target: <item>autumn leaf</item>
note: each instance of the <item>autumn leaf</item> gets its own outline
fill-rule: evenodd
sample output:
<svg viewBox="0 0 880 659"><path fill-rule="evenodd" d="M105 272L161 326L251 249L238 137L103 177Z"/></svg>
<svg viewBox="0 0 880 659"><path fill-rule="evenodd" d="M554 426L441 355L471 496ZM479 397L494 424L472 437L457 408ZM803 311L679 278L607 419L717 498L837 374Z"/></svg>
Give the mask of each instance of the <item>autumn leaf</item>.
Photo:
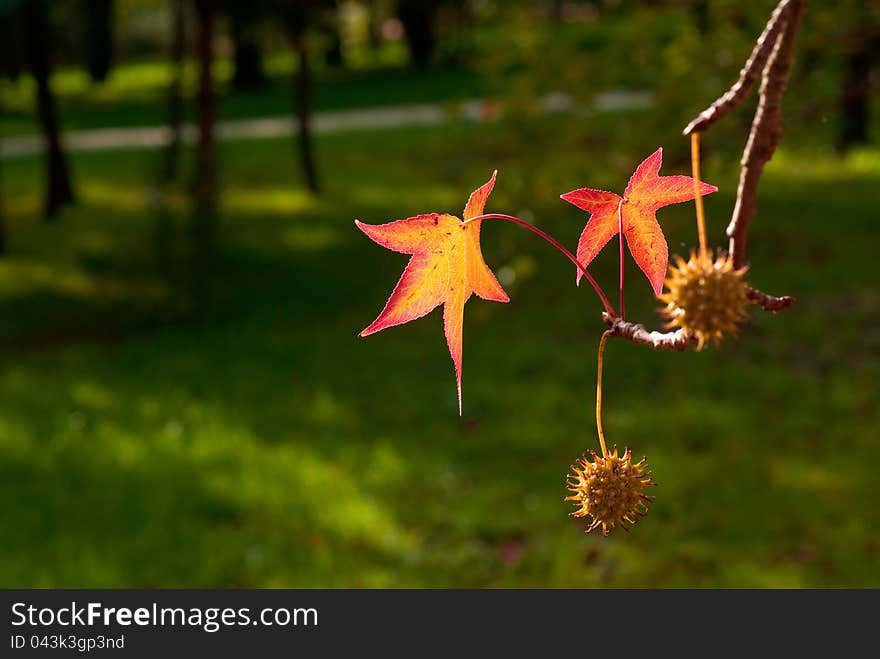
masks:
<svg viewBox="0 0 880 659"><path fill-rule="evenodd" d="M420 215L380 225L369 225L356 220L355 225L375 242L389 249L412 256L381 313L359 336L364 337L389 327L402 324L424 316L440 305L444 305L444 330L449 351L455 367L460 415L462 410L462 338L464 305L473 293L484 299L507 303L509 298L484 261L479 242L481 221L466 222L483 214L484 205L494 186L497 170L488 182L472 193L464 209L464 221L452 215L435 213Z"/></svg>
<svg viewBox="0 0 880 659"><path fill-rule="evenodd" d="M665 206L695 199L694 179L688 176L658 176L662 160L662 147L642 162L631 176L623 197L611 192L585 188L563 194L560 198L592 214L579 239L576 256L585 268L612 238L619 233L619 221L622 220L623 230L630 253L651 284L656 296L660 294L668 264L668 245L656 217L656 211ZM701 181L700 189L702 196L717 191L717 187ZM577 271L577 281L581 280L581 272Z"/></svg>

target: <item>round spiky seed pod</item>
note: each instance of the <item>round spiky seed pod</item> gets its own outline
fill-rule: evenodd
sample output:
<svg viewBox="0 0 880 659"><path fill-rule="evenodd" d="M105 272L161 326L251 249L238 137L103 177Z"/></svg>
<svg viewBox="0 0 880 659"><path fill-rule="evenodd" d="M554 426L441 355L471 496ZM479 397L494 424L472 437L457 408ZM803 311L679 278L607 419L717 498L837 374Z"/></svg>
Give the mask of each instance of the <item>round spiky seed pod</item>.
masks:
<svg viewBox="0 0 880 659"><path fill-rule="evenodd" d="M592 461L585 455L577 461L568 477L567 488L573 494L564 500L576 502L577 510L571 513L571 517L592 517L585 531L589 533L601 526L603 535L607 536L617 523L628 531L628 525L633 525L648 512L648 503L655 497L644 494L645 488L657 485L651 479L651 472L646 466L646 457L636 463L632 462L632 452L627 448L622 456L618 456L616 445L608 456L598 456L595 451L590 451Z"/></svg>
<svg viewBox="0 0 880 659"><path fill-rule="evenodd" d="M747 317L748 300L747 295L748 285L744 278L747 268L735 269L732 258L723 254L714 259L708 251L691 252L689 260L685 262L681 257L675 257L677 265L671 265L665 282L668 292L658 297L667 305L660 311L667 320L666 328L680 328L698 341L697 350L701 350L710 339L718 346L726 334L736 334L739 326Z"/></svg>

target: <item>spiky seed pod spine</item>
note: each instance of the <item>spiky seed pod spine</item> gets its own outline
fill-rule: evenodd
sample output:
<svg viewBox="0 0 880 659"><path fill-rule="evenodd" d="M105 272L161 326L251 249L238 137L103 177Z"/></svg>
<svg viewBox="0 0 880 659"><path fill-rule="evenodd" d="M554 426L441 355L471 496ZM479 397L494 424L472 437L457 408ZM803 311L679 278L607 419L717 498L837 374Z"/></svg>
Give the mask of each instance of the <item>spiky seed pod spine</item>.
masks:
<svg viewBox="0 0 880 659"><path fill-rule="evenodd" d="M667 320L666 328L679 328L697 339L697 350L701 350L711 339L717 347L727 334L736 335L741 324L748 318L748 285L744 277L748 267L736 269L730 256L720 253L715 259L707 249L691 253L688 261L675 256L676 264L670 265L665 284L668 291L658 298L667 304L660 311Z"/></svg>
<svg viewBox="0 0 880 659"><path fill-rule="evenodd" d="M655 498L644 493L645 489L656 485L646 464L646 457L638 462L632 462L632 453L628 447L620 457L616 445L607 456L600 456L591 450L592 461L585 454L572 466L567 485L572 495L566 497L565 501L573 501L578 508L570 516L578 518L590 516L590 522L586 529L587 534L601 526L603 535L607 537L616 524L627 530L648 512L648 504Z"/></svg>

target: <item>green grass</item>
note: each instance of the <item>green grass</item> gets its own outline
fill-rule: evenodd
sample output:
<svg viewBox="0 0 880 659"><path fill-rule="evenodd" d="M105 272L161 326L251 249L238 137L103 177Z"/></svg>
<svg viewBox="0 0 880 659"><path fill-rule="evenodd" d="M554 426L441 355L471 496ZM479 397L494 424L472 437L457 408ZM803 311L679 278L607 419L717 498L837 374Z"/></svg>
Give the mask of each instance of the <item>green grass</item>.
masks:
<svg viewBox="0 0 880 659"><path fill-rule="evenodd" d="M84 70L76 68L59 70L53 77L53 89L57 96L62 125L67 130L164 124L167 120L167 97L172 75L171 66L161 61L127 63L114 69L105 83L92 83ZM440 69L417 73L405 67L405 53L383 52L358 66L356 61L347 70L327 69L316 73L313 94L313 107L318 111L421 102L453 102L483 94L485 84L477 75L466 70ZM264 88L251 92L236 92L231 87L231 62L221 59L214 70L220 96L219 116L223 120L291 114L294 102L293 59L289 53L281 52L268 57L266 63L267 83ZM34 84L30 76L22 76L16 81L0 80L0 135L35 134L39 132L35 110ZM185 69L184 84L187 119L194 119L196 77L195 62L188 62Z"/></svg>
<svg viewBox="0 0 880 659"><path fill-rule="evenodd" d="M499 125L327 136L317 141L328 189L317 200L299 189L289 141L224 143L221 266L214 305L203 324L173 323L152 253L156 222L144 184L155 168L155 153L75 154L73 164L81 202L50 227L38 221L40 161L19 159L2 168L12 254L1 261L0 480L0 585L70 587L604 586L729 587L880 586L880 513L875 503L880 420L876 400L880 360L880 301L873 272L880 151L865 151L844 162L795 151L779 155L762 181L760 208L751 233L752 283L768 291L797 295L799 305L778 317L757 313L739 341L697 354L662 354L614 340L607 347L605 427L608 440L647 455L659 485L650 514L630 533L587 537L563 500L565 471L582 451L596 447L594 405L599 306L589 287L574 288L574 268L533 236L501 222L483 226L486 261L504 273L510 306L471 299L466 314L463 420L457 417L454 380L438 314L360 341L355 334L375 317L400 273L406 257L379 248L354 229L353 218L375 223L430 210L457 210L496 165L501 171L489 208L528 215L573 246L584 217L558 200L558 193L586 184L621 189L632 166L656 144L590 152L583 143L558 142L552 160L538 142L526 151ZM722 188L707 200L711 237L720 240L735 190L734 160L707 159L705 177ZM674 252L695 242L691 205L660 212ZM649 286L630 268L628 306L631 316L656 326ZM611 292L615 287L615 249L599 257L594 274ZM550 136L567 130L562 121L535 129ZM670 158L663 172L683 171Z"/></svg>

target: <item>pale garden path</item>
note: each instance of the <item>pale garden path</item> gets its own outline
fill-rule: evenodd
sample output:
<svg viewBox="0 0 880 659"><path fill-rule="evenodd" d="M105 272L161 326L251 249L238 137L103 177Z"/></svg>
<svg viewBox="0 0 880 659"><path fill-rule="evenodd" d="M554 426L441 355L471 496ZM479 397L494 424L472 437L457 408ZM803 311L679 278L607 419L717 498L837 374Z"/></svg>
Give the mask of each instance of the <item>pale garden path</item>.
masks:
<svg viewBox="0 0 880 659"><path fill-rule="evenodd" d="M412 104L318 112L313 117L313 129L316 134L425 125L439 125L456 120L471 121L483 121L498 117L497 105L489 101L474 100L456 104ZM157 149L168 143L170 132L165 125L98 129L69 132L63 136L68 151L80 152L122 149ZM218 123L218 136L223 140L272 138L294 135L295 126L291 115L222 121ZM652 107L654 99L649 92L610 91L597 94L592 109L598 112ZM0 142L0 158L9 159L35 155L43 150L43 142L40 135L7 137ZM585 111L565 95L560 93L549 95L543 99L542 106L546 112ZM189 144L195 140L196 126L188 123L183 130L183 140Z"/></svg>

